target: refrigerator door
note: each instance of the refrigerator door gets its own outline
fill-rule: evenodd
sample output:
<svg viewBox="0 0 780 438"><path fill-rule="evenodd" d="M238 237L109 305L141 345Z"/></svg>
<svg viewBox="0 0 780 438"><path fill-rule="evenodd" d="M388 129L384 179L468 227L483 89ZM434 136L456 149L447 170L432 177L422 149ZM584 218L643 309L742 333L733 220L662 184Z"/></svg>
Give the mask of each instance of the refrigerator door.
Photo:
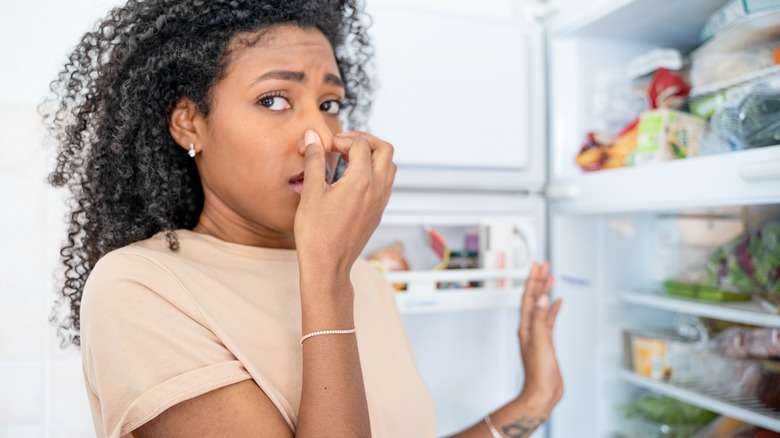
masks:
<svg viewBox="0 0 780 438"><path fill-rule="evenodd" d="M399 190L394 193L379 227L367 245L364 255L370 259L376 251L400 242L411 271L386 272L389 282L404 290L397 292L397 303L407 330L419 370L432 392L436 406L439 436L448 436L470 426L518 394L523 380L518 347L517 332L522 285L528 273L528 262L545 258L545 201L540 198L521 197L499 192L484 192L480 193L407 191ZM520 253L512 267L433 270L440 261L427 243L427 232L434 230L442 236L450 250L461 252L467 245L466 235L477 233L481 226L507 225L523 238L517 242L515 253Z"/></svg>
<svg viewBox="0 0 780 438"><path fill-rule="evenodd" d="M370 32L377 52L375 56L379 83L370 123L372 132L394 144L398 172L395 186L399 188L431 188L500 190L539 189L544 181L544 115L545 111L543 39L543 29L537 24L520 20L513 1L490 0L466 7L464 2L401 2L379 1L369 3L367 9L374 19Z"/></svg>

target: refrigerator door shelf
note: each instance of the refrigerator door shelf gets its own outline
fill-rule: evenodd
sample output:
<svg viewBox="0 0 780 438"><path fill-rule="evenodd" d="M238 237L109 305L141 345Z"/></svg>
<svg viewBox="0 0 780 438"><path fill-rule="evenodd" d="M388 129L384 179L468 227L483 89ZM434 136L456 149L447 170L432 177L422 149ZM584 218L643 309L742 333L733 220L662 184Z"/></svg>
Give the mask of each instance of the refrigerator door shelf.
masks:
<svg viewBox="0 0 780 438"><path fill-rule="evenodd" d="M527 277L528 271L504 271L473 269L467 270L458 270L393 272L385 274L386 279L393 284L404 283L408 289L396 293L396 302L401 313L425 313L463 311L494 309L515 309L519 307L524 282ZM507 284L502 287L480 287L453 289L437 289L437 283L479 281L483 283L490 281L503 281Z"/></svg>
<svg viewBox="0 0 780 438"><path fill-rule="evenodd" d="M623 380L630 383L695 405L724 415L738 419L757 426L780 432L780 413L776 410L770 409L757 400L725 396L719 392L697 383L691 383L684 386L675 385L645 377L627 370L618 370L617 374Z"/></svg>
<svg viewBox="0 0 780 438"><path fill-rule="evenodd" d="M620 299L630 304L664 310L685 314L735 322L770 327L780 327L780 315L774 315L766 312L760 304L754 301L725 303L711 303L698 300L669 297L656 293L629 291L619 292Z"/></svg>
<svg viewBox="0 0 780 438"><path fill-rule="evenodd" d="M780 145L756 149L627 168L599 171L576 178L553 182L549 191L562 187L577 186L577 196L572 199L554 202L553 207L560 213L613 213L643 211L663 211L687 208L717 206L752 205L776 203L780 196Z"/></svg>

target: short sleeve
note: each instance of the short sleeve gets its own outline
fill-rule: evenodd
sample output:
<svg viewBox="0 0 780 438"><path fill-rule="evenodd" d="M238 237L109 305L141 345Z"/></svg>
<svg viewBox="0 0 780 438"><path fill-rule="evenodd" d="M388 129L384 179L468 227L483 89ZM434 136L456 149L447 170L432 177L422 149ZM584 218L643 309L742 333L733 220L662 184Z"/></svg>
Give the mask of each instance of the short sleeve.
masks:
<svg viewBox="0 0 780 438"><path fill-rule="evenodd" d="M113 252L100 259L91 273L82 296L81 311L81 345L85 380L98 436L124 437L171 406L218 388L251 378L246 369L208 327L198 307L182 285L166 268L145 255L126 252Z"/></svg>

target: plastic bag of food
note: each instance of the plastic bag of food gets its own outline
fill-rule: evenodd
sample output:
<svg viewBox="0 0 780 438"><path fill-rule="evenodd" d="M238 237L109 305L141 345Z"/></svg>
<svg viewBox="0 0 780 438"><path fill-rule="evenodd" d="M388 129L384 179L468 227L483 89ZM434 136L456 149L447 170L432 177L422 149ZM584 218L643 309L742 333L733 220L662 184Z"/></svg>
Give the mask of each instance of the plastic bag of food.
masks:
<svg viewBox="0 0 780 438"><path fill-rule="evenodd" d="M621 431L632 437L688 437L719 416L715 413L667 396L647 394L628 404L621 406Z"/></svg>
<svg viewBox="0 0 780 438"><path fill-rule="evenodd" d="M745 232L719 248L713 253L707 264L707 271L711 282L724 289L745 292L768 292L780 295L780 216L765 223L761 226Z"/></svg>
<svg viewBox="0 0 780 438"><path fill-rule="evenodd" d="M780 329L776 328L760 328L732 327L718 334L714 339L719 353L727 357L738 359L773 359L780 360Z"/></svg>

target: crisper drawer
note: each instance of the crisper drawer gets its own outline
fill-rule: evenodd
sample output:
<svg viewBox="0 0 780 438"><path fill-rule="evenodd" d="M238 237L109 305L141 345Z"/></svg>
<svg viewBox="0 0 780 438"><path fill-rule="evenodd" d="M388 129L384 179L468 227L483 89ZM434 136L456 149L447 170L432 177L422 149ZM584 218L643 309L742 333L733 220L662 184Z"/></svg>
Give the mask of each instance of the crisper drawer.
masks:
<svg viewBox="0 0 780 438"><path fill-rule="evenodd" d="M394 194L380 225L367 245L363 255L384 272L388 281L397 292L397 302L401 313L419 313L518 307L520 294L531 263L544 258L544 202L540 199L533 199L516 194L496 193L399 192Z"/></svg>

